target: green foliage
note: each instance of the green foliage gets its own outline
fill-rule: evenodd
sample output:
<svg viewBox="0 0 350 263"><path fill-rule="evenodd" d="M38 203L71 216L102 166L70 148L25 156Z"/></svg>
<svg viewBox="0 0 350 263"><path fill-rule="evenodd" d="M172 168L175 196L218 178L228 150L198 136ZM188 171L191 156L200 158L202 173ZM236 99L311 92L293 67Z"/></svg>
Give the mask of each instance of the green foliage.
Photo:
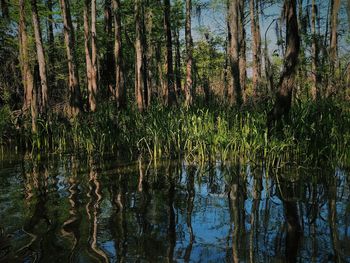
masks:
<svg viewBox="0 0 350 263"><path fill-rule="evenodd" d="M253 161L262 160L268 165L283 164L295 162L299 164L307 163L316 165L320 162L337 160L347 161L349 157L348 147L350 142L350 110L347 105L333 101L323 101L318 103L301 103L295 106L291 114L290 121L284 125L282 131L272 134L268 134L266 123L266 111L262 109L250 109L238 110L221 105L212 105L208 108L195 107L189 110L181 108L165 108L160 105L153 105L145 113L139 113L135 108L130 108L122 112L116 110L112 104L107 103L100 107L96 113L83 114L78 118L68 122L61 116L53 114L45 120L38 120L38 133L33 137L28 131L20 136L26 136L32 150L39 151L70 152L91 154L95 153L104 154L110 153L126 155L134 157L141 153L155 160L162 158L176 158L180 157L190 160L204 161L209 160ZM2 108L1 130L11 129L11 123L7 122L9 111Z"/></svg>
<svg viewBox="0 0 350 263"><path fill-rule="evenodd" d="M7 142L10 137L11 137L11 133L14 128L13 124L12 123L11 112L9 106L5 106L0 108L0 145L2 145L6 142Z"/></svg>

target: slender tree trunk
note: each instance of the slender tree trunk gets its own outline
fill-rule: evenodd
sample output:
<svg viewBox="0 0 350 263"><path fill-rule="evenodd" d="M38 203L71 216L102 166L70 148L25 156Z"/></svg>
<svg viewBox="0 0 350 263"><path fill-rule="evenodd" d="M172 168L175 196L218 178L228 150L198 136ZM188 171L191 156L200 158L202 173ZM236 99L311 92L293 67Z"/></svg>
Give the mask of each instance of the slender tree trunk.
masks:
<svg viewBox="0 0 350 263"><path fill-rule="evenodd" d="M268 51L267 39L265 39L264 55L265 69L265 73L267 84L267 90L266 94L270 94L273 93L274 88L273 77L272 69Z"/></svg>
<svg viewBox="0 0 350 263"><path fill-rule="evenodd" d="M239 44L239 0L230 0L228 4L228 14L230 37L230 50L229 54L230 58L230 64L232 79L232 86L230 86L229 94L229 98L231 105L234 104L234 100L238 106L241 106L243 101L242 96L242 91L240 81L239 55L240 48Z"/></svg>
<svg viewBox="0 0 350 263"><path fill-rule="evenodd" d="M91 67L91 92L90 109L92 112L96 111L96 104L97 88L98 90L97 83L97 47L96 40L97 42L96 29L96 0L91 0Z"/></svg>
<svg viewBox="0 0 350 263"><path fill-rule="evenodd" d="M170 24L171 7L170 0L164 0L164 28L166 35L166 44L167 48L166 63L167 86L167 94L168 92L167 104L170 106L177 104L175 91L174 84L173 60L172 44L171 23Z"/></svg>
<svg viewBox="0 0 350 263"><path fill-rule="evenodd" d="M84 0L84 9L83 13L84 21L84 47L85 51L86 67L86 73L88 89L88 105L90 110L93 109L91 105L94 97L92 97L93 93L92 92L92 79L91 81L92 64L90 51L89 44L90 35L89 22L89 0Z"/></svg>
<svg viewBox="0 0 350 263"><path fill-rule="evenodd" d="M163 103L167 100L164 97L165 93L164 91L166 90L164 82L163 69L162 52L163 54L162 45L160 41L159 42L158 40L157 45L155 52L156 59L157 77L157 85L158 89L157 90L158 98L162 98L161 99Z"/></svg>
<svg viewBox="0 0 350 263"><path fill-rule="evenodd" d="M110 73L115 71L115 58L114 54L115 42L115 38L112 31L113 27L114 15L113 17L114 9L114 5L113 0L104 0L104 29L106 36L106 51L104 55L103 61L103 65L101 75L101 80L102 86L106 86L111 92L114 99L116 98L115 89L115 75Z"/></svg>
<svg viewBox="0 0 350 263"><path fill-rule="evenodd" d="M49 45L48 52L48 59L50 67L49 77L49 81L51 84L55 82L55 71L54 73L55 56L54 29L53 30L54 25L53 12L53 4L52 0L47 0L47 7L49 11L48 16L48 47Z"/></svg>
<svg viewBox="0 0 350 263"><path fill-rule="evenodd" d="M311 23L312 43L312 92L312 96L314 100L320 97L318 86L318 48L316 30L316 12L317 14L316 0L312 0L312 19Z"/></svg>
<svg viewBox="0 0 350 263"><path fill-rule="evenodd" d="M78 114L81 108L81 98L80 91L78 74L75 50L75 43L74 28L72 23L69 2L66 0L60 0L60 4L61 8L64 27L64 33L66 50L68 63L69 82L69 108L70 114L74 116Z"/></svg>
<svg viewBox="0 0 350 263"><path fill-rule="evenodd" d="M136 54L135 69L135 95L138 108L141 113L145 108L143 95L144 97L144 80L143 71L144 73L143 66L143 57L142 36L143 32L142 31L142 17L143 13L142 8L142 0L135 0L135 19L136 27L135 50Z"/></svg>
<svg viewBox="0 0 350 263"><path fill-rule="evenodd" d="M115 34L114 43L114 47L115 69L115 79L116 77L115 95L117 103L117 108L124 108L126 105L126 95L124 79L122 67L123 60L122 55L122 38L121 19L120 15L121 11L121 7L120 0L112 0L114 19L114 25L115 29L114 34Z"/></svg>
<svg viewBox="0 0 350 263"><path fill-rule="evenodd" d="M261 42L259 22L259 16L258 11L256 7L258 6L258 0L251 0L250 3L250 14L251 24L252 46L252 58L253 66L252 71L253 93L256 94L259 89L261 74L261 64L260 60L261 54Z"/></svg>
<svg viewBox="0 0 350 263"><path fill-rule="evenodd" d="M146 1L148 6L147 11L145 19L145 30L147 33L147 38L145 42L147 47L146 52L145 58L147 65L147 105L151 105L152 99L153 101L154 82L154 73L155 69L154 62L154 54L155 48L153 42L152 43L153 37L153 31L154 27L153 23L154 15L152 8L150 6L150 1Z"/></svg>
<svg viewBox="0 0 350 263"><path fill-rule="evenodd" d="M150 100L149 98L148 79L148 59L147 55L148 55L147 35L147 34L145 22L145 8L149 9L148 8L149 3L148 1L143 5L142 14L141 24L142 30L141 39L141 43L143 51L142 61L143 79L144 85L143 83L144 99L144 103L146 109L149 105Z"/></svg>
<svg viewBox="0 0 350 263"><path fill-rule="evenodd" d="M2 0L0 1L2 16L2 18L7 19L9 19L9 9L7 0Z"/></svg>
<svg viewBox="0 0 350 263"><path fill-rule="evenodd" d="M309 26L305 22L303 11L304 0L298 0L298 25L300 40L300 46L299 59L301 63L299 64L298 73L298 83L296 91L295 90L296 98L300 94L306 93L304 81L308 77L306 73L307 72L306 65L306 52L307 44L304 40L304 36L308 35L307 34L307 26Z"/></svg>
<svg viewBox="0 0 350 263"><path fill-rule="evenodd" d="M350 34L350 0L347 0L347 16L348 18L349 32ZM350 86L350 64L348 64L348 69L347 73L348 71L347 78L347 86Z"/></svg>
<svg viewBox="0 0 350 263"><path fill-rule="evenodd" d="M176 28L174 31L175 45L175 79L176 87L175 89L177 97L179 97L181 93L182 89L181 80L181 62L180 45L179 32L179 28Z"/></svg>
<svg viewBox="0 0 350 263"><path fill-rule="evenodd" d="M40 21L38 16L37 5L36 0L31 0L32 16L35 39L36 46L37 56L39 67L40 78L41 86L41 96L40 111L41 113L45 113L47 109L48 103L48 87L46 69L46 63L43 45L40 25Z"/></svg>
<svg viewBox="0 0 350 263"><path fill-rule="evenodd" d="M104 0L104 31L108 34L110 34L112 31L112 7L111 9L112 2L110 2L114 0Z"/></svg>
<svg viewBox="0 0 350 263"><path fill-rule="evenodd" d="M286 25L286 51L284 59L284 66L283 71L280 78L279 85L274 106L268 117L268 124L270 129L276 121L280 121L284 117L288 117L291 108L293 87L295 86L294 77L296 72L300 47L300 42L297 18L296 9L296 0L285 0L284 5Z"/></svg>
<svg viewBox="0 0 350 263"><path fill-rule="evenodd" d="M238 24L239 30L239 47L240 45L239 54L239 58L240 78L240 83L242 91L242 95L244 101L245 98L246 78L247 77L246 66L246 32L244 26L244 18L245 4L245 0L239 0L239 26Z"/></svg>
<svg viewBox="0 0 350 263"><path fill-rule="evenodd" d="M24 0L19 0L19 16L20 14L19 23L19 37L20 57L22 76L23 83L24 89L24 98L23 111L30 109L31 113L32 121L32 132L36 134L37 128L36 126L37 112L36 96L35 92L33 76L29 63L28 50L28 38L26 30L25 11L25 7Z"/></svg>
<svg viewBox="0 0 350 263"><path fill-rule="evenodd" d="M192 1L190 0L186 0L186 23L185 27L186 49L186 73L185 94L185 105L188 107L192 105L192 100L193 100L192 96L193 92L192 84L193 84L192 76L193 52L193 44L191 32L191 21L192 5Z"/></svg>
<svg viewBox="0 0 350 263"><path fill-rule="evenodd" d="M330 33L330 49L329 53L330 57L330 79L328 90L328 95L330 95L335 92L334 87L336 78L336 74L335 70L337 62L338 46L337 48L338 42L337 33L338 19L338 15L340 7L340 0L331 0L331 11L330 28L331 32Z"/></svg>
<svg viewBox="0 0 350 263"><path fill-rule="evenodd" d="M225 72L225 76L224 76L226 80L225 85L224 97L228 99L226 100L231 103L231 99L233 99L233 93L232 80L231 82L232 77L231 70L230 61L231 37L231 32L229 18L227 15L227 32L226 46L225 66L226 70ZM227 0L227 11L229 8L229 1Z"/></svg>
<svg viewBox="0 0 350 263"><path fill-rule="evenodd" d="M257 45L257 62L258 80L258 85L261 80L262 62L261 64L262 59L261 42L260 23L260 19L259 15L261 11L259 6L260 0L256 0L255 3L255 24L256 28L255 33L256 34L255 37Z"/></svg>

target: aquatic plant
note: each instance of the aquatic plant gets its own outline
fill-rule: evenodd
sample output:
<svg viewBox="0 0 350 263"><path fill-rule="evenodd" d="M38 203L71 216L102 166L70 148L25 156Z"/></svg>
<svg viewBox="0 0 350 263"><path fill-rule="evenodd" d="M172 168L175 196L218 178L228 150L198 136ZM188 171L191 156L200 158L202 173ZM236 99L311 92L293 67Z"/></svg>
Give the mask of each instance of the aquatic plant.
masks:
<svg viewBox="0 0 350 263"><path fill-rule="evenodd" d="M347 105L339 102L332 101L306 102L295 105L290 118L279 131L268 131L266 124L266 109L242 109L230 108L220 105L212 105L208 108L194 107L187 110L183 108L165 108L157 104L153 105L142 114L133 108L129 108L124 111L117 111L109 102L99 108L96 113L83 115L69 121L64 117L57 114L52 114L44 119L38 119L38 130L36 134L23 130L18 130L16 136L25 139L19 141L17 146L35 151L58 152L69 152L93 154L126 154L130 156L136 156L141 153L153 159L181 157L190 160L197 160L201 161L210 160L232 161L241 160L251 161L261 160L267 165L272 164L312 162L316 165L324 160L349 160L348 148L350 137L349 129L350 125L350 112ZM7 131L12 128L14 122L2 120L6 125L1 124L2 138L10 135Z"/></svg>

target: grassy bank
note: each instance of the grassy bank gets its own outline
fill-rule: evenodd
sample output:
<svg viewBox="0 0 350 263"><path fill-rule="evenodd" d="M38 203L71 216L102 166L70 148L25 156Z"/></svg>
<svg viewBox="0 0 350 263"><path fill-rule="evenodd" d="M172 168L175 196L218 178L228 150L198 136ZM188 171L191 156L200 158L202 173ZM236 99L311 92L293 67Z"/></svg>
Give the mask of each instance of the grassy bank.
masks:
<svg viewBox="0 0 350 263"><path fill-rule="evenodd" d="M142 153L153 159L168 157L172 158L179 157L199 160L216 159L225 160L238 158L245 160L263 160L267 163L290 162L296 162L301 164L305 162L317 164L318 162L334 160L347 162L349 156L350 128L350 108L347 104L333 101L324 101L317 103L301 103L293 106L290 119L281 129L268 133L266 122L267 108L252 107L239 110L221 105L212 105L208 107L198 107L187 110L180 108L165 108L161 106L155 105L142 114L131 108L119 113L112 104L105 104L94 114L81 114L78 118L69 121L58 113L52 114L45 120L38 120L39 132L33 135L26 127L30 127L29 122L21 117L14 118L8 108L2 108L0 114L1 118L0 122L1 140L3 148L15 148L22 150L53 152L69 152L95 154L116 153L134 156Z"/></svg>

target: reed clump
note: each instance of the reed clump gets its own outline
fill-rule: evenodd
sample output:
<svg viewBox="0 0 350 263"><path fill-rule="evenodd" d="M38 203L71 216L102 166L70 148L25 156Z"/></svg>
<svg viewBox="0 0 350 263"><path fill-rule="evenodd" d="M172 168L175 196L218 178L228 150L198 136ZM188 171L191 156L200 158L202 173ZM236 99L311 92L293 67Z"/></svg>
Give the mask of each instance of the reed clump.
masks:
<svg viewBox="0 0 350 263"><path fill-rule="evenodd" d="M294 105L289 119L285 121L281 127L271 131L267 130L267 109L260 107L240 109L223 105L212 105L208 107L194 107L187 110L183 108L167 108L160 105L152 105L147 111L140 113L132 107L122 111L117 111L112 103L101 105L96 113L82 114L78 117L70 121L59 114L52 114L43 119L38 118L38 131L35 135L26 129L16 129L14 126L15 120L4 122L5 117L1 116L0 126L2 145L7 145L10 130L14 131L11 136L18 142L16 146L20 149L29 149L33 151L85 153L89 154L96 153L101 154L112 153L127 154L131 156L137 156L141 153L152 159L167 158L180 158L199 160L215 159L223 161L237 159L250 161L255 160L261 160L268 164L295 162L299 163L310 162L316 164L325 160L329 161L333 159L347 161L349 157L350 127L350 107L345 103L330 101L305 102Z"/></svg>

